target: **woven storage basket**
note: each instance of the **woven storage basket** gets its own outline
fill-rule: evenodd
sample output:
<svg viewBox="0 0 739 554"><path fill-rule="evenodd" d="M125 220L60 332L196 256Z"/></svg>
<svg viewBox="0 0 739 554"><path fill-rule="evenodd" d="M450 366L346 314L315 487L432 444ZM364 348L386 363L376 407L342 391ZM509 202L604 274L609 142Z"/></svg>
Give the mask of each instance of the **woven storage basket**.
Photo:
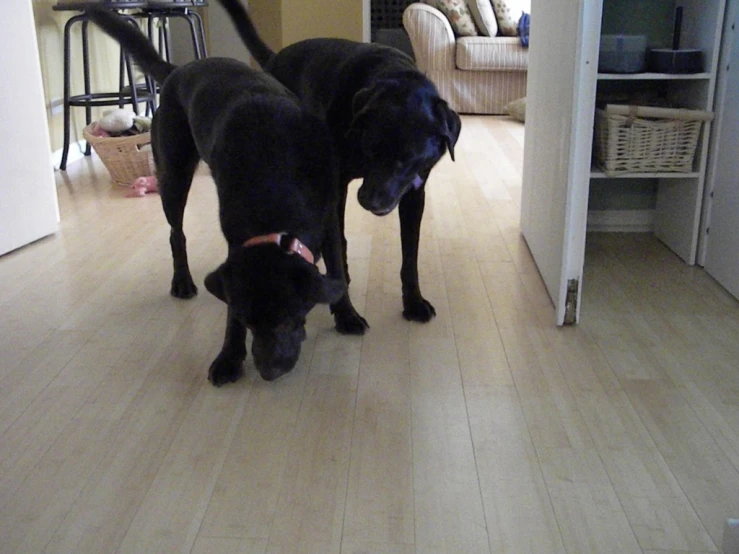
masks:
<svg viewBox="0 0 739 554"><path fill-rule="evenodd" d="M633 106L609 105L604 109L597 109L595 120L595 161L597 166L607 174L635 173L680 172L684 173L693 171L694 159L702 124L713 119L713 114L707 111Z"/></svg>
<svg viewBox="0 0 739 554"><path fill-rule="evenodd" d="M83 136L99 156L116 184L127 186L137 177L153 175L154 171L153 157L150 148L146 148L151 142L150 132L123 137L98 137L90 133L93 123L83 129Z"/></svg>

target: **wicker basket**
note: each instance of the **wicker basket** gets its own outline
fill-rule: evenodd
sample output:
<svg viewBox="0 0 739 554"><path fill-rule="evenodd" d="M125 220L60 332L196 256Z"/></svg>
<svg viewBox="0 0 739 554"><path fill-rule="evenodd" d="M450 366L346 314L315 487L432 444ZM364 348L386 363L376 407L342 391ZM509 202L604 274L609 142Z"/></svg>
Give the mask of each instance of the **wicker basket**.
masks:
<svg viewBox="0 0 739 554"><path fill-rule="evenodd" d="M92 134L91 129L94 123L83 129L83 136L99 156L116 184L127 186L137 177L153 175L155 167L151 150L148 146L151 142L151 137L149 132L123 137L99 137Z"/></svg>
<svg viewBox="0 0 739 554"><path fill-rule="evenodd" d="M596 109L595 134L595 161L597 166L607 174L675 172L687 173L693 171L695 154L703 121L709 121L714 117L711 112L693 110L614 105L607 105L605 109Z"/></svg>

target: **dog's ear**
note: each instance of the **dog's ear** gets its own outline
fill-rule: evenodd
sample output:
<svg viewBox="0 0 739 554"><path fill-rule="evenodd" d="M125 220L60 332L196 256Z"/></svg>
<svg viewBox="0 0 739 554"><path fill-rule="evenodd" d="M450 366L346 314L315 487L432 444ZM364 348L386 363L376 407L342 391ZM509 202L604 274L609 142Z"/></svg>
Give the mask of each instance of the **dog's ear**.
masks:
<svg viewBox="0 0 739 554"><path fill-rule="evenodd" d="M452 160L455 161L454 151L454 147L459 137L461 130L461 119L457 113L448 106L447 102L439 98L434 108L436 116L440 123L442 139L446 145Z"/></svg>
<svg viewBox="0 0 739 554"><path fill-rule="evenodd" d="M228 289L227 283L230 279L230 269L227 263L225 263L205 277L204 283L207 290L216 297L225 303L229 304Z"/></svg>
<svg viewBox="0 0 739 554"><path fill-rule="evenodd" d="M356 92L352 100L352 120L348 131L350 131L377 106L378 100L387 89L389 85L383 83L377 84L377 83L372 86L363 88Z"/></svg>
<svg viewBox="0 0 739 554"><path fill-rule="evenodd" d="M342 297L346 290L346 286L342 280L329 278L322 274L314 267L300 267L292 274L296 289L301 298L313 303L333 303L337 301Z"/></svg>

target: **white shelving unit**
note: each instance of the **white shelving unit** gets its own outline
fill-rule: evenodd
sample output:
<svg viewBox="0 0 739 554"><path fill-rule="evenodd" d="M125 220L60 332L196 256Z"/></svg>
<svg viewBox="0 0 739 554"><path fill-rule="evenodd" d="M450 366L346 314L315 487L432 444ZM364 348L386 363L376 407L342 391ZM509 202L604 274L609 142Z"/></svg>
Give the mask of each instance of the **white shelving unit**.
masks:
<svg viewBox="0 0 739 554"><path fill-rule="evenodd" d="M700 49L703 53L704 72L695 74L669 74L653 73L619 74L597 73L598 91L607 86L610 90L622 88L632 91L659 89L671 103L684 108L712 111L713 106L726 0L651 0L646 4L673 13L678 6L684 11L680 47ZM608 176L594 167L591 171L591 179L650 179L657 181L657 201L654 223L654 234L688 264L695 264L700 232L701 207L705 185L706 167L711 123L704 123L695 158L694 170L689 173L642 173ZM607 24L606 18L625 4L617 0L601 0L605 8L609 4L612 9L603 9L603 26ZM671 34L671 29L657 29L659 35ZM670 47L669 43L655 45L652 41L651 47ZM633 18L644 17L635 12ZM668 22L662 21L663 26Z"/></svg>
<svg viewBox="0 0 739 554"><path fill-rule="evenodd" d="M560 325L577 322L580 312L587 223L589 191L593 183L607 176L592 167L594 114L598 89L619 88L637 90L659 87L672 102L686 108L712 111L727 0L532 0L531 26L521 214L521 230L555 307L555 322ZM688 264L695 264L701 225L701 215L711 124L704 124L692 172L679 174L665 173L623 175L623 179L644 179L656 184L657 195L654 222L654 234ZM671 47L674 11L679 5L683 8L681 48L698 48L703 52L704 72L692 75L668 75L649 73L630 75L599 74L597 69L601 30L609 34L618 29L625 34L647 34L650 48Z"/></svg>

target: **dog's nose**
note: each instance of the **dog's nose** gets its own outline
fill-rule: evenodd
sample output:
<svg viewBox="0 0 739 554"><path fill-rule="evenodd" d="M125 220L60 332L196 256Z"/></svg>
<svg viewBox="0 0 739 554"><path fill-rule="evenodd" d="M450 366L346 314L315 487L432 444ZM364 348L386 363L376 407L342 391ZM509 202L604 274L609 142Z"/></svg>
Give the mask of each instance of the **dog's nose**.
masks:
<svg viewBox="0 0 739 554"><path fill-rule="evenodd" d="M293 360L279 360L272 365L259 367L257 368L263 380L268 381L273 381L285 374L290 372L296 366L297 359Z"/></svg>
<svg viewBox="0 0 739 554"><path fill-rule="evenodd" d="M375 191L374 193L370 191L369 187L361 186L358 192L358 201L361 207L376 215L381 216L386 215L391 212L395 205L394 199Z"/></svg>
<svg viewBox="0 0 739 554"><path fill-rule="evenodd" d="M270 368L268 369L259 369L260 374L263 380L270 382L275 380L286 372L275 368Z"/></svg>

